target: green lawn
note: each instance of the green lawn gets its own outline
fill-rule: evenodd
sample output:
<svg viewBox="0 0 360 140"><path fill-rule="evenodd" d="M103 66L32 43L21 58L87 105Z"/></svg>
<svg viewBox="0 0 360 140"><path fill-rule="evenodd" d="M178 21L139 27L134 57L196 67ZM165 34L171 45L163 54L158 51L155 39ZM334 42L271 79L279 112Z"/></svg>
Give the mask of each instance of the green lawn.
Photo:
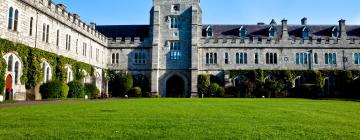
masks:
<svg viewBox="0 0 360 140"><path fill-rule="evenodd" d="M12 107L0 108L0 139L112 139L179 139L183 140L192 139L337 139L347 139L351 140L360 139L360 102L351 101L319 100L293 99L135 99L133 100L99 101L93 102L71 102L62 104L42 105L38 105L22 107Z"/></svg>

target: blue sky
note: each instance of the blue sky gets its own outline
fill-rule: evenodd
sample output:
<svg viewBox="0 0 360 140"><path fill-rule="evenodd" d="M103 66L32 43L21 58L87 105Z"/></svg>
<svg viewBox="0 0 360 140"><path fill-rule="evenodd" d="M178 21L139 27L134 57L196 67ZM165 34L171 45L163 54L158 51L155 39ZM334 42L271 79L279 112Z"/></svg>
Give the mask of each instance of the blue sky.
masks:
<svg viewBox="0 0 360 140"><path fill-rule="evenodd" d="M308 18L308 24L338 24L337 21L342 18L347 20L347 24L360 24L360 0L270 0L201 0L201 5L203 12L203 24L255 24L258 22L262 22L269 23L273 18L279 23L284 18L288 19L289 24L300 24L301 18L306 17ZM99 25L125 25L134 24L136 25L149 23L149 12L152 6L152 0L54 0L58 3L64 3L67 7L68 11L79 14L82 20L88 23L94 21Z"/></svg>

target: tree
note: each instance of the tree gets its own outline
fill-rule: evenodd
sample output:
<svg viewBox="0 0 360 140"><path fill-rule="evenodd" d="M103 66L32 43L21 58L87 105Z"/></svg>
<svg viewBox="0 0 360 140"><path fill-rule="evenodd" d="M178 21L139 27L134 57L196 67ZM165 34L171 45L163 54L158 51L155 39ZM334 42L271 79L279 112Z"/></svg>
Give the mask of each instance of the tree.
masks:
<svg viewBox="0 0 360 140"><path fill-rule="evenodd" d="M201 97L203 93L203 95L208 95L208 93L210 85L211 84L209 75L199 75L198 78L198 92L200 97Z"/></svg>
<svg viewBox="0 0 360 140"><path fill-rule="evenodd" d="M256 87L256 85L252 82L248 80L244 81L243 80L240 84L240 88L239 88L242 95L244 97L248 98L255 97L255 95L253 94Z"/></svg>

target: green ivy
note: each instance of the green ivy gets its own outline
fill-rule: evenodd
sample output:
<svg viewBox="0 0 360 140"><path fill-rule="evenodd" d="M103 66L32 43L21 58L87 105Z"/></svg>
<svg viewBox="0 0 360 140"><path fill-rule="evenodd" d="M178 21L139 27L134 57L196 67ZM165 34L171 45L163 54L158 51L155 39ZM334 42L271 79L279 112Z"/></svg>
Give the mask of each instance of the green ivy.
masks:
<svg viewBox="0 0 360 140"><path fill-rule="evenodd" d="M4 91L5 85L5 78L4 78L7 66L5 61L2 56L7 53L12 52L18 55L21 60L23 65L22 70L21 83L25 85L27 89L31 89L43 81L44 75L43 76L42 62L45 60L51 65L53 69L52 73L54 73L52 78L58 80L65 82L67 75L65 65L67 64L72 66L73 76L75 80L79 80L85 77L83 70L92 76L94 72L94 68L89 64L84 63L49 52L44 51L36 48L32 48L28 46L21 44L17 44L13 42L4 39L0 39L0 95Z"/></svg>

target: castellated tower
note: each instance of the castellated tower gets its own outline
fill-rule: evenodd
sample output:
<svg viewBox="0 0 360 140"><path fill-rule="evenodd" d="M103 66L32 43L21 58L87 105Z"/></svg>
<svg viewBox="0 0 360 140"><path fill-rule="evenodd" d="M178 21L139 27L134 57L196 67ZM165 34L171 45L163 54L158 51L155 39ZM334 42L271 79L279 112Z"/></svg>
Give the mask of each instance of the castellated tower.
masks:
<svg viewBox="0 0 360 140"><path fill-rule="evenodd" d="M197 97L197 90L198 62L198 49L201 36L202 24L202 12L200 6L200 0L153 0L153 7L151 11L150 22L150 36L152 39L152 57L151 90L153 94L165 97Z"/></svg>

